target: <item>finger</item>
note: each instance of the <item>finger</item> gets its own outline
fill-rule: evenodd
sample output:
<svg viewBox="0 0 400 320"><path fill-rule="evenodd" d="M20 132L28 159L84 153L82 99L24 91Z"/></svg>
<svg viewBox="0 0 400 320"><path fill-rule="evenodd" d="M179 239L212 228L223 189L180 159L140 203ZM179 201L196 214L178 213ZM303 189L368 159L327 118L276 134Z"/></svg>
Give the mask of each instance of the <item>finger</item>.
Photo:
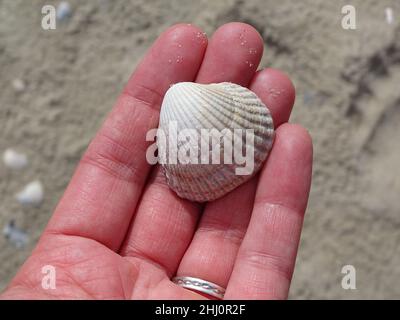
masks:
<svg viewBox="0 0 400 320"><path fill-rule="evenodd" d="M183 259L178 271L178 275L189 275L213 282L223 287L227 286L234 264L238 250L246 231L250 219L258 177L254 176L251 180L220 199L210 203L206 207L193 240ZM251 83L250 87L270 109L275 123L280 124L288 120L294 101L294 87L286 75L276 69L266 69L256 73ZM276 90L282 94L271 98L271 93Z"/></svg>
<svg viewBox="0 0 400 320"><path fill-rule="evenodd" d="M227 299L283 299L287 297L297 252L304 214L306 207L311 182L312 162L312 141L306 130L297 125L284 124L277 130L275 143L268 161L261 173L256 195L253 212L249 226L239 251L225 297Z"/></svg>
<svg viewBox="0 0 400 320"><path fill-rule="evenodd" d="M175 273L180 261L192 238L202 207L196 204L178 197L166 184L164 177L160 170L156 176L149 184L142 198L135 220L132 225L122 250L121 254L132 257L143 257L163 267L171 277ZM219 28L214 34L209 44L196 81L205 83L212 82L230 81L247 85L252 77L261 57L262 51L262 43L258 34L252 27L241 23L230 23ZM240 34L245 34L246 46L241 44ZM257 53L249 53L248 47L256 48ZM251 61L252 66L247 65L244 61Z"/></svg>
<svg viewBox="0 0 400 320"><path fill-rule="evenodd" d="M248 86L256 71L263 53L263 40L259 33L250 25L243 23L233 22L221 26L215 33L212 38L208 49L205 55L204 61L199 71L196 82L203 83L234 82L243 86Z"/></svg>
<svg viewBox="0 0 400 320"><path fill-rule="evenodd" d="M198 72L207 44L196 36L199 31L196 27L187 25L175 25L162 34L150 49L130 79L112 111L84 155L73 177L46 230L46 234L60 233L85 237L95 239L116 251L120 246L134 211L150 168L145 156L146 149L151 142L146 142L146 133L158 124L160 103L164 94L171 84L181 81L192 81Z"/></svg>
<svg viewBox="0 0 400 320"><path fill-rule="evenodd" d="M252 80L250 88L264 103L268 108L273 118L275 129L279 127L282 124L288 121L295 101L295 89L293 84L287 75L278 69L268 68L257 72Z"/></svg>

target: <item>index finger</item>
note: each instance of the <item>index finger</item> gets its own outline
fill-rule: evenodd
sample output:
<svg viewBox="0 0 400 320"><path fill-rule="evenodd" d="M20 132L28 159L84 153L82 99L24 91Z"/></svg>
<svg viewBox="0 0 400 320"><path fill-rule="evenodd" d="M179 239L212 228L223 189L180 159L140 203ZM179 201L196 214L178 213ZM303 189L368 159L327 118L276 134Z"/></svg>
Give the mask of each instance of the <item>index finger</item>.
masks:
<svg viewBox="0 0 400 320"><path fill-rule="evenodd" d="M172 83L184 81L193 81L198 71L207 45L205 37L198 28L191 25L181 24L172 27L162 34L150 49L131 77L112 111L84 155L44 234L65 234L91 238L117 251L123 240L149 172L150 166L146 159L146 149L152 143L145 140L147 132L158 125L160 105L164 94Z"/></svg>

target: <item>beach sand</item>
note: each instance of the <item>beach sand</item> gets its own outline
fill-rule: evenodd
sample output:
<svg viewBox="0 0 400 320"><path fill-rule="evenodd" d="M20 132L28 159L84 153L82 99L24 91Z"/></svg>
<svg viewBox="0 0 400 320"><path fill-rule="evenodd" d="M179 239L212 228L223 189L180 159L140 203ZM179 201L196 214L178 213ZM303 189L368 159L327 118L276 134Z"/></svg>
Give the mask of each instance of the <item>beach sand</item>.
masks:
<svg viewBox="0 0 400 320"><path fill-rule="evenodd" d="M0 229L14 218L17 226L28 233L31 242L23 249L17 249L4 238L0 237L0 289L5 287L32 250L63 192L81 155L101 124L137 63L160 32L176 22L194 23L210 35L224 22L239 21L251 24L260 32L265 42L265 53L260 67L280 68L290 75L296 87L297 96L291 122L300 123L310 131L314 142L314 167L312 188L290 295L291 299L349 299L400 298L400 207L397 201L400 194L400 1L323 1L253 0L185 1L113 0L70 1L74 13L69 20L58 24L56 30L46 31L41 28L41 7L46 4L58 4L58 1L27 0L0 0L0 153L11 147L26 153L29 158L29 167L19 171L11 171L0 162ZM22 207L13 197L26 183L40 178L44 186L45 196L42 206L35 208ZM357 30L346 30L341 27L341 7L351 3L357 10ZM349 264L357 269L357 290L345 290L341 288L342 267ZM393 9L394 20L390 25L384 17L387 6ZM21 79L26 87L20 92L12 86L14 79Z"/></svg>

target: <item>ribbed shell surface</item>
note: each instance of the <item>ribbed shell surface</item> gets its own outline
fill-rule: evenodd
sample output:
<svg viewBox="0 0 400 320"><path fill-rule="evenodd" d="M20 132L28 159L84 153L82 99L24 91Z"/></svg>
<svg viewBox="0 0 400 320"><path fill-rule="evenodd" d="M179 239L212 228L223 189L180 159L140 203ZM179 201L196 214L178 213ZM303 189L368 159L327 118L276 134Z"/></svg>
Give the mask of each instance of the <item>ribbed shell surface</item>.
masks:
<svg viewBox="0 0 400 320"><path fill-rule="evenodd" d="M182 82L172 86L165 95L161 108L159 128L164 132L166 139L163 144L157 137L158 153L166 156L162 165L168 184L180 197L191 200L201 202L214 200L223 196L248 180L260 169L272 146L274 137L274 127L272 118L268 109L253 92L239 85L231 83L200 84L188 82ZM249 147L254 154L254 169L250 174L238 175L236 169L244 166L244 164L238 164L233 156L232 163L224 163L224 153L226 148L221 137L217 135L215 139L220 140L220 163L214 164L202 164L201 152L200 148L201 143L209 144L209 160L212 159L211 152L211 142L217 131L221 133L225 128L232 132L236 129L252 129L254 133L254 148ZM197 163L181 163L178 156L178 163L169 163L170 152L176 152L186 144L196 142L192 147L198 151ZM187 141L177 142L177 149L171 148L169 141L178 140L175 131L169 131L170 124L175 124L178 133L185 129L192 129L188 135ZM245 156L246 140L245 130L242 135L238 136L242 141L242 146L232 145L233 153L240 152ZM210 139L205 141L201 136L202 129L217 129L209 132ZM235 151L235 146L240 149Z"/></svg>

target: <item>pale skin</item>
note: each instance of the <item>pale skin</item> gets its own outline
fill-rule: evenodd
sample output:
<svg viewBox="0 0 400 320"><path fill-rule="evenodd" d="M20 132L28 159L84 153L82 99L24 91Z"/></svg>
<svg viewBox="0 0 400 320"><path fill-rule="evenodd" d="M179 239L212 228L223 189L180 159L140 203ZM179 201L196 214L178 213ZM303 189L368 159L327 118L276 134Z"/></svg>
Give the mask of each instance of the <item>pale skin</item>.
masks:
<svg viewBox="0 0 400 320"><path fill-rule="evenodd" d="M257 31L251 26L241 23L228 23L219 28L209 41L200 29L192 25L180 24L169 28L155 42L136 69L114 107L85 153L67 189L42 235L37 246L1 296L4 299L203 299L210 298L175 285L170 279L175 275L196 277L216 283L226 289L225 299L283 299L287 298L297 252L310 186L312 166L312 143L309 134L301 126L288 123L295 96L294 88L288 77L280 71L269 68L256 71L263 53L263 42ZM158 166L151 166L147 163L145 153L150 143L145 138L147 131L157 127L161 102L170 85L182 81L194 81L204 83L230 81L250 88L268 105L273 116L276 132L274 145L267 161L259 174L227 195L213 202L200 204L179 198L167 185ZM42 268L46 265L54 266L56 271L56 289L42 289Z"/></svg>

